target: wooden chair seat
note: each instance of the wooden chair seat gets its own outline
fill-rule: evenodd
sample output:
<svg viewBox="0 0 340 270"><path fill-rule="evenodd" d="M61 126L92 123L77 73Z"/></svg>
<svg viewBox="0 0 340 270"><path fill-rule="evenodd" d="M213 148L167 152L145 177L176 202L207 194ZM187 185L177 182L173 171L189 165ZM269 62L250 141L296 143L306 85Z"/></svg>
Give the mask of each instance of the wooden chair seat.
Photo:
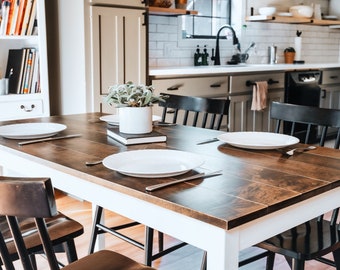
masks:
<svg viewBox="0 0 340 270"><path fill-rule="evenodd" d="M53 246L55 246L56 251L64 251L64 250L68 253L69 261L70 262L77 260L76 251L73 239L83 234L84 230L83 226L76 221L66 216L59 212L56 216L51 218L47 218L46 221L47 226ZM40 253L44 250L39 236L38 231L33 218L19 218L19 225L24 237L25 244L27 249L30 254ZM6 244L13 261L18 259L18 255L16 249L8 224L4 216L0 216L0 229L3 236L6 240ZM58 246L65 243L67 244L66 251L64 246ZM68 251L68 247L71 247L72 251Z"/></svg>
<svg viewBox="0 0 340 270"><path fill-rule="evenodd" d="M129 258L118 253L112 251L106 250L102 250L95 253L89 255L63 268L63 270L84 270L89 269L94 270L142 270L153 269L149 267L144 266Z"/></svg>

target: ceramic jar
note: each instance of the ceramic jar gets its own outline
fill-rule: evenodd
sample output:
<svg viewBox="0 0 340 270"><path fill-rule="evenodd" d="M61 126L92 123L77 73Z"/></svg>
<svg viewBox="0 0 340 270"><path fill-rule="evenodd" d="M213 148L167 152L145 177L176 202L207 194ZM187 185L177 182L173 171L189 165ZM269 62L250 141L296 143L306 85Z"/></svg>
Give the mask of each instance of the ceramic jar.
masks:
<svg viewBox="0 0 340 270"><path fill-rule="evenodd" d="M119 117L119 131L123 133L132 134L141 134L150 133L153 127L152 124L152 107L122 107L118 109Z"/></svg>

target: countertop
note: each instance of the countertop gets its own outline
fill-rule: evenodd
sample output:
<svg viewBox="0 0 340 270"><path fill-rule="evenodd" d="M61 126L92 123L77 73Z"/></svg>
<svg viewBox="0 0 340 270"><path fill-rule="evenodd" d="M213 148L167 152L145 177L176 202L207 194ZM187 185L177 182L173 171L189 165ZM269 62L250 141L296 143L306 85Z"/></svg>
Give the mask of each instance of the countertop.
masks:
<svg viewBox="0 0 340 270"><path fill-rule="evenodd" d="M149 75L153 78L182 77L188 76L217 75L231 75L243 73L262 72L283 71L306 70L329 69L336 68L340 68L340 63L326 63L322 64L319 63L315 64L272 64L274 65L266 64L250 64L211 66L199 66L177 67L155 68L150 68Z"/></svg>

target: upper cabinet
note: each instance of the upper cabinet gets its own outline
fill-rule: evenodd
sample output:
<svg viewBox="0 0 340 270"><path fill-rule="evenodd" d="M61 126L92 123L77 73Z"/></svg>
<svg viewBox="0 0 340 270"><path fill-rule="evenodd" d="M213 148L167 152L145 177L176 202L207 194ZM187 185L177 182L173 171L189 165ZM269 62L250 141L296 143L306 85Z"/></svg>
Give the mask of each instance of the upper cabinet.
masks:
<svg viewBox="0 0 340 270"><path fill-rule="evenodd" d="M49 93L48 67L47 58L46 25L45 16L45 0L34 0L37 2L31 1L33 8L36 3L36 26L34 30L21 34L12 34L0 35L0 69L1 77L11 77L10 81L14 81L13 74L18 70L14 70L14 66L7 72L7 66L9 51L14 49L18 51L24 49L26 53L21 55L23 60L19 65L22 72L18 77L18 81L15 83L18 87L11 87L9 95L0 95L0 120L11 120L47 116L50 114ZM12 56L10 60L15 64L19 62ZM27 10L29 9L29 5L27 5ZM23 87L19 86L20 82ZM12 3L17 2L12 0Z"/></svg>

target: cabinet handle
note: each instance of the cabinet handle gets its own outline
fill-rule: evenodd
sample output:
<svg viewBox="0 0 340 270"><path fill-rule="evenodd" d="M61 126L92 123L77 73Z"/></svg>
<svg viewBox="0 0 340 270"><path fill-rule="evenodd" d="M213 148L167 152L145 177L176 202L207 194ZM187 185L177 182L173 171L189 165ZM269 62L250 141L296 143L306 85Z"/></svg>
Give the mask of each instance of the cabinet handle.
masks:
<svg viewBox="0 0 340 270"><path fill-rule="evenodd" d="M335 75L334 76L330 76L330 79L337 79L339 77Z"/></svg>
<svg viewBox="0 0 340 270"><path fill-rule="evenodd" d="M327 91L324 89L322 89L322 93L321 98L324 99L325 99L327 95Z"/></svg>
<svg viewBox="0 0 340 270"><path fill-rule="evenodd" d="M33 111L34 107L35 109L35 105L33 104L31 104L30 108L26 108L26 106L25 105L21 105L20 108L26 112L30 112Z"/></svg>
<svg viewBox="0 0 340 270"><path fill-rule="evenodd" d="M221 84L213 84L209 86L212 88L217 88L221 87Z"/></svg>
<svg viewBox="0 0 340 270"><path fill-rule="evenodd" d="M179 87L181 86L172 86L166 89L169 91L175 91L179 90Z"/></svg>
<svg viewBox="0 0 340 270"><path fill-rule="evenodd" d="M147 12L145 12L143 13L144 21L142 22L142 26L144 26L148 25L148 16Z"/></svg>

